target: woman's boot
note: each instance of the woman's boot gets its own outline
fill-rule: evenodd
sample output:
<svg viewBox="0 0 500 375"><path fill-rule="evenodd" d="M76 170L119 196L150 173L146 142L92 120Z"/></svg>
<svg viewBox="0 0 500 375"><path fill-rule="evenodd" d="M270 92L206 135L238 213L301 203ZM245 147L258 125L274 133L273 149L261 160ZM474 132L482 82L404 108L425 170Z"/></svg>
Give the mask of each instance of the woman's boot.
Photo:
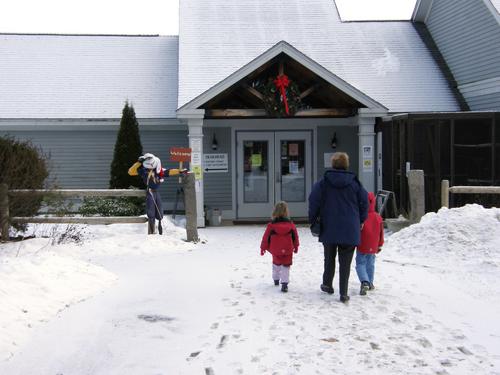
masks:
<svg viewBox="0 0 500 375"><path fill-rule="evenodd" d="M154 234L155 232L155 220L154 218L152 219L148 219L148 234Z"/></svg>

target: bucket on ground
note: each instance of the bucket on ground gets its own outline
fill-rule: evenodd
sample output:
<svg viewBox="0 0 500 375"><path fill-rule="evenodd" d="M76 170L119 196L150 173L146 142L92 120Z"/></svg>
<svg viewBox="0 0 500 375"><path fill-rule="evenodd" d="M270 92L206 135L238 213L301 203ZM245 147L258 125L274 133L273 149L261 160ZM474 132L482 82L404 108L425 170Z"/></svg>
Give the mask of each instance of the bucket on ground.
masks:
<svg viewBox="0 0 500 375"><path fill-rule="evenodd" d="M208 220L210 226L217 226L221 225L222 217L221 210L216 208L214 208L209 210Z"/></svg>

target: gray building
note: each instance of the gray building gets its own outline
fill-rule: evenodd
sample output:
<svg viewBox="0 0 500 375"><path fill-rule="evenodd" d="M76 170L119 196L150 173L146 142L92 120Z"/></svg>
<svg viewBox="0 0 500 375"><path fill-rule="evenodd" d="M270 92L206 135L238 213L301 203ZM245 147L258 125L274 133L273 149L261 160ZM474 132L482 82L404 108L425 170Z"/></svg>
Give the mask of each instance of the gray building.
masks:
<svg viewBox="0 0 500 375"><path fill-rule="evenodd" d="M418 0L412 18L414 22L424 23L442 55L454 78L454 83L465 100L471 111L482 111L487 110L500 111L500 0L479 0L471 1L449 0Z"/></svg>
<svg viewBox="0 0 500 375"><path fill-rule="evenodd" d="M347 151L351 158L351 168L370 191L382 188L382 137L377 126L380 120L401 113L436 112L457 112L463 109L463 97L469 100L462 86L472 82L458 77L444 50L437 54L434 47L443 48L428 21L433 19L433 2L417 4L413 21L374 22L342 22L333 0L271 2L264 0L203 1L180 0L180 36L0 35L0 70L0 132L22 138L28 138L51 154L52 176L63 187L107 188L113 148L123 105L126 100L133 104L138 118L144 149L160 156L166 166L170 146L187 146L192 148L191 170L195 171L199 225L204 226L204 209L219 208L225 219L268 218L276 200L288 200L293 217L306 217L308 195L312 185L329 165L329 156L336 151ZM163 194L168 209L174 204L176 181L167 181ZM287 76L286 101L278 93L277 78ZM492 65L491 75L480 78L490 83L499 78ZM290 106L288 115L284 115L286 104ZM498 110L498 103L488 109Z"/></svg>

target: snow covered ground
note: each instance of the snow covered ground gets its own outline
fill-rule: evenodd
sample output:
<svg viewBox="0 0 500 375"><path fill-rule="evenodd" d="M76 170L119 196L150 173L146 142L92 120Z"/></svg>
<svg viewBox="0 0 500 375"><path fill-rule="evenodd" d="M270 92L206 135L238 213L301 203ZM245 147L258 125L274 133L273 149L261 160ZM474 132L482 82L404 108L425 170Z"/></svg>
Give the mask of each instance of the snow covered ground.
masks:
<svg viewBox="0 0 500 375"><path fill-rule="evenodd" d="M500 209L485 209L474 204L464 207L426 215L421 222L391 236L376 262L376 289L365 296L358 296L359 286L353 263L350 285L351 301L346 305L339 302L337 293L329 295L320 292L323 256L321 246L305 227L299 228L301 246L292 266L289 293L282 293L272 284L270 256L259 256L259 246L264 226L211 227L199 231L204 243L194 244L184 242L185 231L168 222L165 236L147 236L145 225L120 225L81 227L77 230L84 239L82 244L54 241L54 232L65 233L65 227L39 226L33 229L39 233L50 233L50 237L0 245L0 374L333 374L500 374L500 323Z"/></svg>

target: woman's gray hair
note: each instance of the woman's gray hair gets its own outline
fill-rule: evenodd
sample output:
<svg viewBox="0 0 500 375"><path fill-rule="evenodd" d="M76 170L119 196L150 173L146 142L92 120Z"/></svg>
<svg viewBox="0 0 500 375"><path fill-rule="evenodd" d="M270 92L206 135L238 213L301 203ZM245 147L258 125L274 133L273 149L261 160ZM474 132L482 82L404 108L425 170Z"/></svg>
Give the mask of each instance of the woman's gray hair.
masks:
<svg viewBox="0 0 500 375"><path fill-rule="evenodd" d="M348 170L349 166L349 157L347 153L343 152L336 152L332 155L331 162L332 168L342 170Z"/></svg>

